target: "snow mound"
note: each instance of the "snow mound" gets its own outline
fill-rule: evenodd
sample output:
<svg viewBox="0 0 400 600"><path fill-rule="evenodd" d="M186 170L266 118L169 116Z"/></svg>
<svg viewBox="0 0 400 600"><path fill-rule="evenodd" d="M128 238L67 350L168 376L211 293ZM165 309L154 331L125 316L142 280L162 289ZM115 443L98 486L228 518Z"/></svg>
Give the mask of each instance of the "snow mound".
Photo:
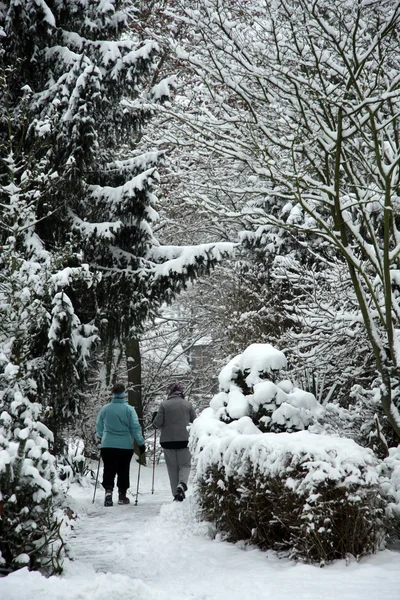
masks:
<svg viewBox="0 0 400 600"><path fill-rule="evenodd" d="M353 485L366 486L378 484L377 460L372 450L361 447L351 439L314 434L307 431L301 431L293 433L261 433L247 416L228 425L215 419L208 413L202 413L192 425L190 437L190 447L196 461L196 480L205 479L208 467L217 466L225 470L227 476L244 473L250 463L254 473L258 471L270 477L287 477L286 485L298 493L312 493L322 482L327 481L347 486ZM301 478L296 475L300 466L303 472Z"/></svg>

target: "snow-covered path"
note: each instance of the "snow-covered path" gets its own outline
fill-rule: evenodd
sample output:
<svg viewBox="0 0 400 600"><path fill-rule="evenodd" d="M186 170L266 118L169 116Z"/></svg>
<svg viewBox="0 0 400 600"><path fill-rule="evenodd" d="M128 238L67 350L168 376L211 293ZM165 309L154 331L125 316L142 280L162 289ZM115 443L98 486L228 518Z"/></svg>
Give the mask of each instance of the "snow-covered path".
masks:
<svg viewBox="0 0 400 600"><path fill-rule="evenodd" d="M74 535L70 541L75 560L67 564L64 575L47 579L36 573L30 573L24 569L0 580L0 600L262 600L366 600L400 600L400 553L386 551L347 566L341 561L323 569L279 559L272 553L264 553L256 549L247 549L211 538L209 525L197 522L195 506L190 497L182 504L172 503L165 468L162 464L157 467L155 493L151 495L151 468L142 469L141 485L138 506L134 506L134 495L130 506L102 507L103 492L99 489L94 506L91 502L93 489L76 486L71 490L71 507L79 516L74 525ZM137 463L132 466L132 489L136 487Z"/></svg>

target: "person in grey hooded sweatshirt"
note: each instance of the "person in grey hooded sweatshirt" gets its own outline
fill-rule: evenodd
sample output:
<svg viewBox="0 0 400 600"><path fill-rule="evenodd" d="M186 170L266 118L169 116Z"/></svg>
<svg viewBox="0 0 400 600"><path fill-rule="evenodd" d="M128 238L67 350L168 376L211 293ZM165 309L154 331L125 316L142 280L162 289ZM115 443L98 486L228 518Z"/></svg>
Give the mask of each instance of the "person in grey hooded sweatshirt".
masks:
<svg viewBox="0 0 400 600"><path fill-rule="evenodd" d="M182 384L174 382L169 385L167 389L167 398L161 403L157 412L153 414L153 427L161 430L160 444L163 449L169 477L172 494L175 501L184 501L191 465L191 455L188 448L188 440L189 436L188 427L189 423L193 422L196 417L194 409L191 403L185 399L184 390Z"/></svg>

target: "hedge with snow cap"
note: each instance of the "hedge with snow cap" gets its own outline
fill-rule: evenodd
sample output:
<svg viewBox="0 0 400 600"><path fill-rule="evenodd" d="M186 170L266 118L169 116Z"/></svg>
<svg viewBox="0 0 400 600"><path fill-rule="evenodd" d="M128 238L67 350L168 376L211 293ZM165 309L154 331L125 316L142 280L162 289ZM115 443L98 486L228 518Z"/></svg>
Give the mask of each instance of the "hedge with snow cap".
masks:
<svg viewBox="0 0 400 600"><path fill-rule="evenodd" d="M194 473L197 496L204 517L214 523L218 531L224 533L229 541L247 540L264 549L272 549L296 559L323 564L351 555L358 557L375 551L380 545L384 532L383 523L384 503L380 495L376 459L372 451L358 446L354 441L344 438L312 434L307 431L292 433L260 433L248 416L227 424L215 419L211 409L206 409L193 425L191 432L191 448L194 458Z"/></svg>
<svg viewBox="0 0 400 600"><path fill-rule="evenodd" d="M350 554L358 556L375 551L380 544L384 531L383 521L385 504L380 494L377 466L378 462L371 450L363 448L350 439L312 433L307 429L322 417L325 410L312 394L295 387L289 379L280 377L286 366L286 356L269 344L252 344L241 354L233 358L219 373L220 390L192 426L190 440L198 499L205 518L215 523L218 530L225 533L230 541L249 540L261 547L281 551L294 558L323 564Z"/></svg>

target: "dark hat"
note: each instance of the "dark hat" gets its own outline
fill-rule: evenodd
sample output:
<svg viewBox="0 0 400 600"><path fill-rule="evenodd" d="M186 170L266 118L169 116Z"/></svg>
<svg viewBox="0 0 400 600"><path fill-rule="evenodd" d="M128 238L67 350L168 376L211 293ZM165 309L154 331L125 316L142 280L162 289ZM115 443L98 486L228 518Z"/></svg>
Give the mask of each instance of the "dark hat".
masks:
<svg viewBox="0 0 400 600"><path fill-rule="evenodd" d="M113 386L112 391L112 393L116 395L119 395L125 392L125 385L122 383L117 383Z"/></svg>
<svg viewBox="0 0 400 600"><path fill-rule="evenodd" d="M170 384L169 384L167 388L167 392L168 396L177 395L181 396L183 399L184 395L184 389L183 385L179 382L174 382Z"/></svg>

